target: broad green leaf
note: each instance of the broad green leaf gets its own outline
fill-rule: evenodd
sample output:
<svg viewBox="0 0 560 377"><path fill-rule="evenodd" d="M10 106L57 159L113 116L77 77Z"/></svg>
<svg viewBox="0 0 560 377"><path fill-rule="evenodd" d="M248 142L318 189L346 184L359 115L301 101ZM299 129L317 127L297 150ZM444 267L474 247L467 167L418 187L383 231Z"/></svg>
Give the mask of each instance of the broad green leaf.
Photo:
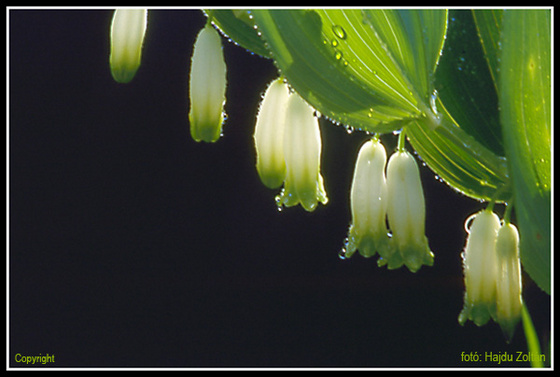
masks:
<svg viewBox="0 0 560 377"><path fill-rule="evenodd" d="M534 10L506 10L503 15L502 48L499 82L500 105L506 151L514 186L514 203L520 229L520 253L524 268L542 289L550 294L551 210L551 55L551 10Z"/></svg>
<svg viewBox="0 0 560 377"><path fill-rule="evenodd" d="M491 151L500 156L506 155L503 148L498 101L497 86L494 82L486 58L473 18L473 13L469 10L449 10L449 26L445 45L436 72L436 87L439 97L447 110L464 131Z"/></svg>
<svg viewBox="0 0 560 377"><path fill-rule="evenodd" d="M214 25L218 27L223 34L242 47L254 53L265 57L269 57L269 53L265 46L263 41L254 28L254 23L248 10L244 9L208 9L203 12L210 18Z"/></svg>
<svg viewBox="0 0 560 377"><path fill-rule="evenodd" d="M399 10L368 9L363 11L365 18L380 40L386 47L388 53L386 57L387 61L393 59L402 70L402 74L406 76L423 100L427 104L433 92L433 74L437 65L444 42L447 26L447 12L442 10L429 10L419 9L409 10L405 9Z"/></svg>
<svg viewBox="0 0 560 377"><path fill-rule="evenodd" d="M315 10L268 10L260 9L253 12L255 22L277 65L292 87L314 107L327 117L351 127L373 132L387 132L402 128L403 121L418 118L430 111L429 98L433 91L432 76L444 39L447 21L445 9L432 11L335 9Z"/></svg>

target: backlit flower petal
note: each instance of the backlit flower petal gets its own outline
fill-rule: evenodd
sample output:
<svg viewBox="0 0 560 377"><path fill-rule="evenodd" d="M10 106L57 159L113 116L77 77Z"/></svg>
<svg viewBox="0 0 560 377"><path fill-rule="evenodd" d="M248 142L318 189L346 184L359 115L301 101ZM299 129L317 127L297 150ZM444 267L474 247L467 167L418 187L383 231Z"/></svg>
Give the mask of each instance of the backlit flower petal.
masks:
<svg viewBox="0 0 560 377"><path fill-rule="evenodd" d="M190 109L189 116L191 136L195 141L216 142L220 137L225 114L224 109L226 98L226 68L220 36L216 30L208 23L199 33L195 42L191 65L189 94L190 100Z"/></svg>
<svg viewBox="0 0 560 377"><path fill-rule="evenodd" d="M387 191L385 169L387 158L385 149L379 140L373 139L364 143L360 149L355 166L350 196L352 216L352 222L348 234L348 240L346 246L345 257L351 257L357 249L364 257L372 257L377 251L382 257L389 258L388 244L389 242L386 221L387 199Z"/></svg>
<svg viewBox="0 0 560 377"><path fill-rule="evenodd" d="M498 260L497 297L496 303L497 309L496 319L503 331L508 341L512 338L516 327L521 317L522 303L521 290L522 292L521 270L519 254L519 235L516 227L510 223L506 223L499 229L496 244L496 248Z"/></svg>
<svg viewBox="0 0 560 377"><path fill-rule="evenodd" d="M284 181L286 173L283 142L285 127L287 104L289 96L289 90L287 86L281 79L277 79L270 84L265 93L258 112L255 129L254 138L257 155L257 171L262 182L269 188L277 188L281 186Z"/></svg>
<svg viewBox="0 0 560 377"><path fill-rule="evenodd" d="M459 323L464 324L467 320L471 320L478 326L484 325L490 318L495 316L496 306L496 288L498 273L496 246L497 233L500 227L500 221L497 215L487 210L483 210L469 218L467 222L472 220L463 255L463 264L465 287L464 306L459 316Z"/></svg>
<svg viewBox="0 0 560 377"><path fill-rule="evenodd" d="M389 160L387 170L388 208L387 209L388 220L392 233L391 243L396 250L386 262L389 268L397 268L403 263L408 267L410 271L415 272L423 265L433 266L433 254L430 250L425 232L425 201L418 166L412 155L406 151L396 151Z"/></svg>
<svg viewBox="0 0 560 377"><path fill-rule="evenodd" d="M126 83L131 81L135 75L141 63L142 46L147 26L147 17L148 11L145 9L117 9L114 13L111 26L111 43L110 62L111 72L114 80L120 83Z"/></svg>
<svg viewBox="0 0 560 377"><path fill-rule="evenodd" d="M278 204L289 207L299 204L307 211L313 211L319 203L326 204L328 200L320 171L321 155L321 135L318 120L314 115L314 111L296 92L289 96L287 107L285 129L283 142L284 146L284 155L286 166L286 176L283 189L277 200Z"/></svg>

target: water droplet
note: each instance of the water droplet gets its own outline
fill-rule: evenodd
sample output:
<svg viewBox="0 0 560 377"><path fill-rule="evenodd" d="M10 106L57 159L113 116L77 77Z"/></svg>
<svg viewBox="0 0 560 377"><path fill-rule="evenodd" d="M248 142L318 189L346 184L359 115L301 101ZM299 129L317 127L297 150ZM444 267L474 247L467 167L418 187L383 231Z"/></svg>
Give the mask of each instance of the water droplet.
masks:
<svg viewBox="0 0 560 377"><path fill-rule="evenodd" d="M337 50L336 49L335 54L334 56L336 60L341 60L343 56L342 52L341 52Z"/></svg>
<svg viewBox="0 0 560 377"><path fill-rule="evenodd" d="M476 213L471 215L466 219L464 226L465 230L468 234L470 234L470 228L472 224L473 221L478 213Z"/></svg>
<svg viewBox="0 0 560 377"><path fill-rule="evenodd" d="M346 39L346 33L344 29L339 25L334 25L332 28L333 31L336 36L341 39Z"/></svg>
<svg viewBox="0 0 560 377"><path fill-rule="evenodd" d="M332 39L331 44L332 47L337 47L339 43L336 39Z"/></svg>
<svg viewBox="0 0 560 377"><path fill-rule="evenodd" d="M282 203L282 197L285 189L283 188L282 188L279 194L275 196L275 201L277 208L278 212L282 212L282 211L284 207Z"/></svg>

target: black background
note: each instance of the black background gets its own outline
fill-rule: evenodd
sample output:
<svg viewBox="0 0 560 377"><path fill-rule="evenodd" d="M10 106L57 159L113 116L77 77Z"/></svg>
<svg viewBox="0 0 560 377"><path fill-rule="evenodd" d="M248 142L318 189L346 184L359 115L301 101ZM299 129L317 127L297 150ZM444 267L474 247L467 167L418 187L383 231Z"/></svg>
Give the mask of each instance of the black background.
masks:
<svg viewBox="0 0 560 377"><path fill-rule="evenodd" d="M197 10L151 10L141 67L133 81L125 85L113 82L108 63L111 10L41 10L17 9L9 11L9 363L15 368L14 355L55 354L55 367L473 367L497 364L461 362L461 353L509 352L526 351L525 339L520 326L511 344L506 344L495 322L479 328L469 322L462 328L456 321L464 300L460 254L465 241L464 219L485 205L459 195L436 179L429 169L421 166L427 209L426 233L436 257L434 266L413 274L405 269L389 271L358 255L347 261L337 258L350 220L348 196L355 156L366 136L322 120L323 158L322 169L330 202L310 214L297 207L278 212L273 198L277 193L262 186L256 172L252 135L258 103L264 88L277 74L273 63L230 43L223 44L228 67L227 118L223 137L215 144L196 143L190 138L188 120L188 77L193 43L206 18ZM542 341L547 345L550 326L550 298L525 276L524 296ZM383 138L388 151L395 147L396 137L389 135Z"/></svg>

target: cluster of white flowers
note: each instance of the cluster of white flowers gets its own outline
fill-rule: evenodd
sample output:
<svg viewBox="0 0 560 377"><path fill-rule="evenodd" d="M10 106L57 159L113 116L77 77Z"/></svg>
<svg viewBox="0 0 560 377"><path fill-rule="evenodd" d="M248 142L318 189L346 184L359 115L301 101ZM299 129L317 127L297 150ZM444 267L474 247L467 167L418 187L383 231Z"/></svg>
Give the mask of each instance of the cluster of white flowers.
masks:
<svg viewBox="0 0 560 377"><path fill-rule="evenodd" d="M351 202L352 220L345 249L344 257L351 257L357 249L363 257L370 257L378 253L380 257L378 261L379 266L386 265L390 269L399 268L404 264L410 271L415 272L423 265L433 266L433 254L430 250L425 232L425 201L418 166L413 156L403 149L395 152L390 158L386 167L386 150L377 137L363 144L359 152L355 168L350 197ZM387 230L388 221L392 234Z"/></svg>
<svg viewBox="0 0 560 377"><path fill-rule="evenodd" d="M433 266L434 257L425 234L425 201L417 162L399 141L399 149L388 160L385 148L377 136L361 145L355 166L350 195L352 219L343 255L349 259L357 250L363 256L369 258L379 253L378 265L393 269L405 266L412 272L418 271L422 265ZM276 200L279 208L300 205L307 211L314 211L319 203L326 204L328 200L321 171L321 137L319 123L314 110L295 92L291 92L286 82L279 77L268 85L260 105L255 126L254 141L257 154L257 171L264 185L273 189L283 187ZM511 339L521 316L522 304L518 229L507 220L501 222L491 209L485 209L469 217L466 223L468 236L463 255L463 262L465 286L464 305L458 319L462 325L469 319L480 327L492 319L499 323L507 339ZM220 138L225 115L226 69L220 36L209 21L199 33L195 42L191 65L189 94L190 102L189 120L192 139L196 141L214 142ZM147 24L147 10L115 10L111 30L111 72L116 82L130 82L140 65L142 45Z"/></svg>
<svg viewBox="0 0 560 377"><path fill-rule="evenodd" d="M290 94L289 88L281 78L272 82L267 89L263 98L257 118L254 137L257 154L257 170L262 181L267 187L276 188L285 185L277 199L278 206L290 207L299 204L307 211L314 211L319 202L326 204L328 200L321 171L321 137L319 123L314 114L314 110L295 92Z"/></svg>
<svg viewBox="0 0 560 377"><path fill-rule="evenodd" d="M516 227L507 221L500 222L499 217L488 208L468 217L466 224L468 236L463 255L463 264L465 285L464 306L458 318L460 324L464 324L468 320L473 321L476 325L481 326L485 324L492 318L499 324L508 340L512 338L515 328L521 317L522 303L522 293L521 271L519 255L519 235Z"/></svg>

